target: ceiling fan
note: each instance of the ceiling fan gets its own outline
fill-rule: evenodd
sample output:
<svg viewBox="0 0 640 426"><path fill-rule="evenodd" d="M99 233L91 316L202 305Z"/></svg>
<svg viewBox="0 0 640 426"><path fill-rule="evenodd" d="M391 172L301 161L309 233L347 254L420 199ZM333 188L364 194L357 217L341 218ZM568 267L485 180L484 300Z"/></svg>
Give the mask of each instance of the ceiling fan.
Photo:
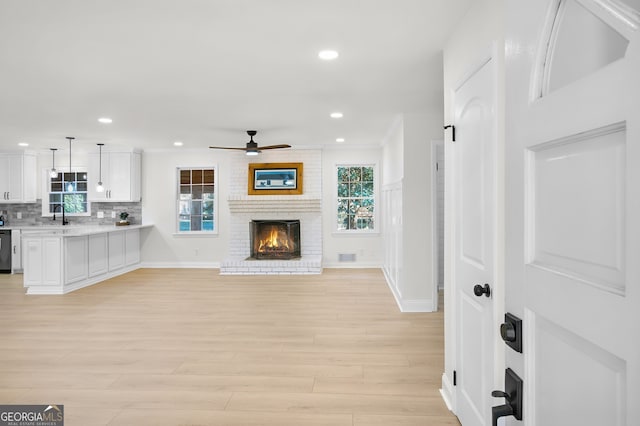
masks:
<svg viewBox="0 0 640 426"><path fill-rule="evenodd" d="M211 146L208 148L215 149L243 150L246 152L246 155L257 155L263 150L271 149L275 149L290 148L291 146L287 144L272 145L260 147L259 148L257 143L253 141L253 136L257 135L257 131L253 130L248 130L247 133L250 137L250 141L246 143L246 148L226 147L221 147Z"/></svg>

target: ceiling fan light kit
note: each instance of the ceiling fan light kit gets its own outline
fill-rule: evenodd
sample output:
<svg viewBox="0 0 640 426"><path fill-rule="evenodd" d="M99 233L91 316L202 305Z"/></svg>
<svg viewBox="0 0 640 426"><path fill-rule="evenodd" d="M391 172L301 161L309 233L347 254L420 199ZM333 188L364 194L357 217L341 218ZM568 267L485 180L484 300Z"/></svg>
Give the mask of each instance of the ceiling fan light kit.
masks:
<svg viewBox="0 0 640 426"><path fill-rule="evenodd" d="M282 144L265 146L259 147L257 143L253 140L253 136L257 135L257 130L247 130L247 133L250 137L250 141L246 143L246 148L227 147L223 147L211 146L208 148L215 149L240 150L245 151L245 154L249 156L254 156L259 154L263 150L276 149L291 148L291 146L287 144Z"/></svg>

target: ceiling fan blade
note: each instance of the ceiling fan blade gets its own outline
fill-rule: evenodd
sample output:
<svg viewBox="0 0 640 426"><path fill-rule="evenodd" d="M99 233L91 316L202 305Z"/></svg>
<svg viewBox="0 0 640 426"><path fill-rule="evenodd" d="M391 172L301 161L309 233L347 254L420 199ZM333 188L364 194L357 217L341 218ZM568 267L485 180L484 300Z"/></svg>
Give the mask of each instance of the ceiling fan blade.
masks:
<svg viewBox="0 0 640 426"><path fill-rule="evenodd" d="M273 149L290 148L291 148L291 146L287 144L278 144L280 145L261 146L258 147L259 150Z"/></svg>
<svg viewBox="0 0 640 426"><path fill-rule="evenodd" d="M210 149L219 149L236 150L241 150L245 151L246 149L246 148L228 147L223 147L209 146Z"/></svg>

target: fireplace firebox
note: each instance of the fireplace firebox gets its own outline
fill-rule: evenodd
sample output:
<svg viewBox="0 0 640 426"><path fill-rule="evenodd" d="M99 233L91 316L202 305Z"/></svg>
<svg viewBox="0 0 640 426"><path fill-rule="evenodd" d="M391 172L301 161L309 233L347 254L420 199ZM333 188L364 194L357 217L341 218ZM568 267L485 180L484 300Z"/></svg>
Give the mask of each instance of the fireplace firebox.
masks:
<svg viewBox="0 0 640 426"><path fill-rule="evenodd" d="M250 258L255 259L290 259L301 257L300 230L300 220L252 220L250 223Z"/></svg>

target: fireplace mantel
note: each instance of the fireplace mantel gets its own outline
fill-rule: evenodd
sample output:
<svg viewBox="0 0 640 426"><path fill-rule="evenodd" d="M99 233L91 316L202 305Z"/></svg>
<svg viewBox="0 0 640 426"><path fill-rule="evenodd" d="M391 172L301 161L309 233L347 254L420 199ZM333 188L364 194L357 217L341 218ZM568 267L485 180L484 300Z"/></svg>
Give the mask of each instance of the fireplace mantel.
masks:
<svg viewBox="0 0 640 426"><path fill-rule="evenodd" d="M231 213L250 213L273 212L321 212L322 208L322 199L318 196L270 196L229 196L228 201L229 209Z"/></svg>

